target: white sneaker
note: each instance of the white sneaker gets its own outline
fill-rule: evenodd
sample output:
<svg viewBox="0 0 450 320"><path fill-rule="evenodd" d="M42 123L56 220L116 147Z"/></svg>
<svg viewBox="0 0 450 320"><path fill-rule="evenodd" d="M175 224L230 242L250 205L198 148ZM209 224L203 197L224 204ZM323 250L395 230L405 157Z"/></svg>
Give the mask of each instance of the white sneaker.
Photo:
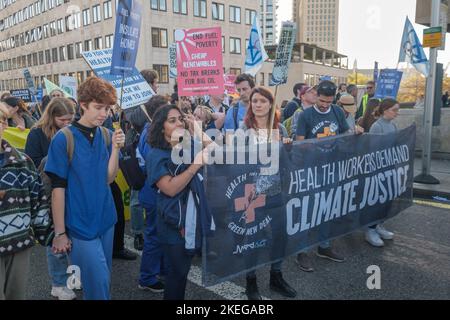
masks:
<svg viewBox="0 0 450 320"><path fill-rule="evenodd" d="M394 233L387 230L386 230L382 224L378 224L375 230L379 234L382 239L387 240L392 240L394 236Z"/></svg>
<svg viewBox="0 0 450 320"><path fill-rule="evenodd" d="M375 229L368 229L365 233L365 237L366 241L370 243L371 245L376 247L380 247L384 246L384 243L380 236Z"/></svg>
<svg viewBox="0 0 450 320"><path fill-rule="evenodd" d="M72 300L76 299L76 295L73 290L70 289L66 287L52 287L51 294L54 297L59 299L57 300Z"/></svg>

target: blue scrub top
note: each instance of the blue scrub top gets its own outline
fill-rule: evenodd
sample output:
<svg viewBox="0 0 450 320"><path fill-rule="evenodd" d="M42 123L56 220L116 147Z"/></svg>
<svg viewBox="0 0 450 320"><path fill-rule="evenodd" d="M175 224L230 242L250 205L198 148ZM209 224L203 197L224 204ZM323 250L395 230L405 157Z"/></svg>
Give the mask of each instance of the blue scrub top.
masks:
<svg viewBox="0 0 450 320"><path fill-rule="evenodd" d="M92 145L88 140L77 128L70 126L74 139L74 151L72 160L69 164L66 146L66 140L63 132L58 132L52 140L50 146L45 170L67 180L67 187L65 191L65 225L70 236L83 240L91 240L101 236L117 223L117 215L110 187L108 183L108 165L111 152L111 145L106 146L100 127L97 130Z"/></svg>
<svg viewBox="0 0 450 320"><path fill-rule="evenodd" d="M236 129L235 124L235 122L233 118L233 110L236 106L229 108L227 112L224 124L224 129L227 130L236 130L240 128L243 123L245 116L247 112L247 109L244 104L240 101L239 102L237 106L238 106L237 123L238 127Z"/></svg>

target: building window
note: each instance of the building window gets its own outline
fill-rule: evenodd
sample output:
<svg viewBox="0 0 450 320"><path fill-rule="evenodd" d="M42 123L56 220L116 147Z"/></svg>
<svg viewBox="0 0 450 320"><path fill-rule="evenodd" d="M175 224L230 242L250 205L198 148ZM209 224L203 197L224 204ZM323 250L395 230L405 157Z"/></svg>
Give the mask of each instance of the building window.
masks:
<svg viewBox="0 0 450 320"><path fill-rule="evenodd" d="M65 61L66 59L66 48L67 47L63 46L59 48L59 57L60 61Z"/></svg>
<svg viewBox="0 0 450 320"><path fill-rule="evenodd" d="M57 48L53 48L52 51L52 62L58 62L58 50Z"/></svg>
<svg viewBox="0 0 450 320"><path fill-rule="evenodd" d="M256 11L247 9L245 11L246 15L245 17L247 26L248 25L252 25L255 17L256 15Z"/></svg>
<svg viewBox="0 0 450 320"><path fill-rule="evenodd" d="M168 36L167 29L153 28L152 29L152 45L153 47L162 48L167 48L168 44Z"/></svg>
<svg viewBox="0 0 450 320"><path fill-rule="evenodd" d="M213 2L212 5L212 18L215 20L220 20L224 21L224 4L221 4Z"/></svg>
<svg viewBox="0 0 450 320"><path fill-rule="evenodd" d="M239 68L230 68L230 69L229 73L235 75L240 75L241 73L241 69Z"/></svg>
<svg viewBox="0 0 450 320"><path fill-rule="evenodd" d="M84 45L84 51L92 51L92 40L85 40Z"/></svg>
<svg viewBox="0 0 450 320"><path fill-rule="evenodd" d="M105 38L105 48L112 48L113 46L113 41L114 37L113 34L109 34L111 35L106 35Z"/></svg>
<svg viewBox="0 0 450 320"><path fill-rule="evenodd" d="M194 0L194 16L206 18L207 16L207 7L206 0Z"/></svg>
<svg viewBox="0 0 450 320"><path fill-rule="evenodd" d="M237 54L241 54L241 40L240 38L236 38L230 37L230 53Z"/></svg>
<svg viewBox="0 0 450 320"><path fill-rule="evenodd" d="M112 2L111 0L103 3L104 18L105 20L108 19L112 18Z"/></svg>
<svg viewBox="0 0 450 320"><path fill-rule="evenodd" d="M93 15L93 23L97 23L101 21L101 12L100 5L96 5L92 7Z"/></svg>
<svg viewBox="0 0 450 320"><path fill-rule="evenodd" d="M167 11L167 9L166 0L151 0L151 9L156 10L163 11Z"/></svg>
<svg viewBox="0 0 450 320"><path fill-rule="evenodd" d="M230 6L229 10L230 12L230 22L239 23L241 23L241 9L240 7Z"/></svg>
<svg viewBox="0 0 450 320"><path fill-rule="evenodd" d="M86 26L90 24L90 11L89 9L85 9L85 11L84 9L82 13L83 15L83 26Z"/></svg>
<svg viewBox="0 0 450 320"><path fill-rule="evenodd" d="M94 50L98 50L102 49L102 37L98 37L94 39Z"/></svg>
<svg viewBox="0 0 450 320"><path fill-rule="evenodd" d="M225 53L225 36L222 36L222 53Z"/></svg>
<svg viewBox="0 0 450 320"><path fill-rule="evenodd" d="M57 30L58 34L60 34L64 32L64 23L63 19L58 19L57 22Z"/></svg>
<svg viewBox="0 0 450 320"><path fill-rule="evenodd" d="M173 11L174 13L187 15L187 0L173 0Z"/></svg>
<svg viewBox="0 0 450 320"><path fill-rule="evenodd" d="M81 53L83 52L82 42L77 42L75 45L75 54L76 58L80 58L82 57Z"/></svg>
<svg viewBox="0 0 450 320"><path fill-rule="evenodd" d="M73 60L74 58L74 46L73 44L69 44L68 46L67 44L67 56L68 60Z"/></svg>
<svg viewBox="0 0 450 320"><path fill-rule="evenodd" d="M155 70L158 74L158 79L159 83L169 83L169 76L168 65L162 65L154 64L153 66L153 70Z"/></svg>
<svg viewBox="0 0 450 320"><path fill-rule="evenodd" d="M43 65L45 63L44 60L44 51L40 51L39 54L39 65Z"/></svg>
<svg viewBox="0 0 450 320"><path fill-rule="evenodd" d="M50 34L51 36L55 36L57 32L56 23L56 21L54 21L50 23ZM26 44L27 43L27 39L25 39Z"/></svg>

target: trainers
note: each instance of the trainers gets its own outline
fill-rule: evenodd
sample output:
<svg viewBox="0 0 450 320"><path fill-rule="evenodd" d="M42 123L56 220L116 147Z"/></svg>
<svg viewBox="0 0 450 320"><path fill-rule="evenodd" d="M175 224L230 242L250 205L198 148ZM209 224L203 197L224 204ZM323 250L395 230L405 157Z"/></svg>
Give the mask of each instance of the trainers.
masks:
<svg viewBox="0 0 450 320"><path fill-rule="evenodd" d="M144 244L144 239L142 234L136 234L134 238L134 249L141 251L143 250Z"/></svg>
<svg viewBox="0 0 450 320"><path fill-rule="evenodd" d="M384 243L380 236L376 230L376 229L369 228L365 233L365 240L371 244L372 246L379 247L383 247L384 245Z"/></svg>
<svg viewBox="0 0 450 320"><path fill-rule="evenodd" d="M113 252L113 257L114 259L129 260L129 261L138 259L137 258L137 255L134 253L126 249L122 249L122 250L115 252Z"/></svg>
<svg viewBox="0 0 450 320"><path fill-rule="evenodd" d="M327 248L323 248L319 247L317 251L317 256L323 258L331 260L335 262L344 262L345 260L345 258L341 256L337 253L333 251L331 247Z"/></svg>
<svg viewBox="0 0 450 320"><path fill-rule="evenodd" d="M52 287L51 294L52 297L58 298L58 300L72 300L76 299L76 295L73 290L70 289L66 287Z"/></svg>
<svg viewBox="0 0 450 320"><path fill-rule="evenodd" d="M392 240L394 236L394 233L387 230L386 230L382 224L378 224L375 230L379 235L382 239L387 240Z"/></svg>
<svg viewBox="0 0 450 320"><path fill-rule="evenodd" d="M160 281L158 280L155 284L151 285L145 286L139 284L138 287L139 289L147 291L150 291L154 293L160 293L164 292L164 284Z"/></svg>
<svg viewBox="0 0 450 320"><path fill-rule="evenodd" d="M311 260L306 253L302 252L303 253L299 253L296 258L296 262L301 270L305 272L312 272L314 271L313 267L311 263Z"/></svg>
<svg viewBox="0 0 450 320"><path fill-rule="evenodd" d="M280 271L271 271L270 274L270 289L276 292L285 297L292 298L296 298L297 294L296 290L293 288L283 279L282 274Z"/></svg>
<svg viewBox="0 0 450 320"><path fill-rule="evenodd" d="M256 277L252 278L248 278L247 276L246 281L246 289L245 293L247 296L249 301L250 300L262 300L262 298L259 292L257 284L257 280Z"/></svg>

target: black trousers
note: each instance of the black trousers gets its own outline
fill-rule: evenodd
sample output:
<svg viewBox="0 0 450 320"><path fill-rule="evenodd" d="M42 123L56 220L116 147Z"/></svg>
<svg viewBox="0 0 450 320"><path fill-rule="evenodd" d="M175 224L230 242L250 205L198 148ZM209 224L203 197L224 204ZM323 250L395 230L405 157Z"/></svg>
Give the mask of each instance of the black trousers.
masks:
<svg viewBox="0 0 450 320"><path fill-rule="evenodd" d="M185 300L185 292L188 274L191 266L192 256L187 254L186 255L185 247L184 243L182 244L172 245L164 244L163 247L164 257L167 257L169 261L169 267L168 273L165 278L164 300Z"/></svg>
<svg viewBox="0 0 450 320"><path fill-rule="evenodd" d="M124 249L124 242L125 226L124 207L121 190L115 181L110 186L116 209L117 217L117 222L115 226L114 234L113 249L114 253Z"/></svg>

